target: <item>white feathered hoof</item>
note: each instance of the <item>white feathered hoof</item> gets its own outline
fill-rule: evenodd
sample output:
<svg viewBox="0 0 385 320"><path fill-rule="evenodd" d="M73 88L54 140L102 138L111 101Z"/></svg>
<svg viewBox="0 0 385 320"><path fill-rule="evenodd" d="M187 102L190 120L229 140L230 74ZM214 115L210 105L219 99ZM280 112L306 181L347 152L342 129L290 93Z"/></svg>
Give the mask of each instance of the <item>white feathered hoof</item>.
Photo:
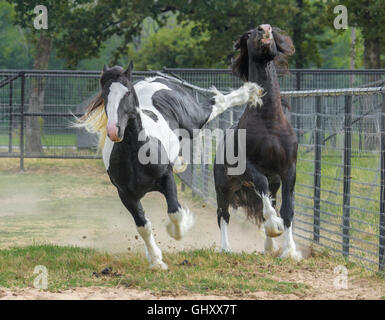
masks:
<svg viewBox="0 0 385 320"><path fill-rule="evenodd" d="M299 261L302 260L302 255L300 251L296 250L296 248L295 247L291 247L286 249L285 248L280 258L283 259L291 259L295 261Z"/></svg>
<svg viewBox="0 0 385 320"><path fill-rule="evenodd" d="M178 212L173 213L169 213L169 216L170 220L166 227L167 231L170 236L176 240L181 240L185 234L193 226L194 222L194 217L193 215L188 208L184 209L185 208L180 208Z"/></svg>
<svg viewBox="0 0 385 320"><path fill-rule="evenodd" d="M262 101L261 97L263 96L263 88L258 85L255 83L250 82L246 82L244 85L246 88L248 92L249 96L248 102L252 107L262 106Z"/></svg>
<svg viewBox="0 0 385 320"><path fill-rule="evenodd" d="M276 244L273 238L269 237L266 237L264 245L264 252L263 252L266 256L267 254L276 257L279 255L280 251L280 249Z"/></svg>
<svg viewBox="0 0 385 320"><path fill-rule="evenodd" d="M276 237L280 236L284 231L284 226L283 221L280 217L276 216L270 216L270 218L265 221L264 225L266 236L273 238Z"/></svg>
<svg viewBox="0 0 385 320"><path fill-rule="evenodd" d="M186 169L188 165L187 161L182 157L180 156L178 156L173 166L173 172L176 173L183 173Z"/></svg>
<svg viewBox="0 0 385 320"><path fill-rule="evenodd" d="M150 269L157 270L155 269L162 270L167 270L168 268L167 264L165 264L162 260L158 260L150 264Z"/></svg>

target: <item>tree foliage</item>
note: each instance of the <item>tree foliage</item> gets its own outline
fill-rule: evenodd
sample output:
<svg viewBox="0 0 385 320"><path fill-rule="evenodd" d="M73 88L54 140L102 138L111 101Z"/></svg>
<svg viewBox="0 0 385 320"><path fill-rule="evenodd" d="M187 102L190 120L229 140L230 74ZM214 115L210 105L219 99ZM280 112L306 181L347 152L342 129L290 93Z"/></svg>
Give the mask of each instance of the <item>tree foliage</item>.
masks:
<svg viewBox="0 0 385 320"><path fill-rule="evenodd" d="M142 40L140 47L136 52L133 45L130 46L128 55L134 59L136 70L157 70L161 69L165 66L169 67L192 68L205 68L213 67L213 65L206 55L205 48L210 37L208 32L194 34L193 30L197 27L196 23L190 22L177 24L174 18L171 22L166 25ZM218 65L218 67L226 67L223 65Z"/></svg>
<svg viewBox="0 0 385 320"><path fill-rule="evenodd" d="M233 54L232 45L239 35L248 30L257 27L259 24L266 23L279 27L287 32L293 37L294 43L297 49L297 54L293 55L293 60L297 66L306 66L313 63L320 66L321 62L318 50L331 42L322 38L323 30L317 27L317 18L321 13L323 9L322 3L315 2L308 0L235 0L223 0L219 1L213 0L197 0L193 1L177 0L169 2L174 4L175 10L181 11L180 20L188 19L200 22L201 29L196 32L203 31L209 31L211 39L206 48L206 53L214 64L220 61L224 64L228 64ZM300 2L303 6L298 6Z"/></svg>
<svg viewBox="0 0 385 320"><path fill-rule="evenodd" d="M385 65L385 61L384 57L381 58L381 54L385 49L385 25L384 0L363 0L359 1L353 0L341 0L337 3L347 7L348 13L348 20L349 26L353 26L359 29L364 40L364 62L366 68L379 68ZM335 15L332 9L338 4L328 0L327 12L323 17L323 21L328 20ZM338 33L344 33L346 30L341 29Z"/></svg>
<svg viewBox="0 0 385 320"><path fill-rule="evenodd" d="M23 34L21 29L13 25L14 17L15 12L10 4L4 1L0 1L0 69L15 68L30 68L32 65L32 58L30 54L27 42Z"/></svg>

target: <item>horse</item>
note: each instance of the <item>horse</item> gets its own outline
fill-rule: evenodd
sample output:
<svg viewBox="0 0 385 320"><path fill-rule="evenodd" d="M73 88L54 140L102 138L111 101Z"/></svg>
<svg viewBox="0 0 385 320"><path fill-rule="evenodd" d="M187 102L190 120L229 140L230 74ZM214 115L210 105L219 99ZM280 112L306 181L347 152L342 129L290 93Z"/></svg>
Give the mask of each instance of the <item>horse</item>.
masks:
<svg viewBox="0 0 385 320"><path fill-rule="evenodd" d="M232 128L237 135L238 130L246 130L246 143L245 148L246 168L243 174L235 175L228 175L229 164L215 161L214 170L214 176L217 199L217 220L221 235L221 249L226 252L231 251L227 231L230 217L229 206L234 208L243 207L248 217L259 226L263 223L266 236L263 252L278 255L280 250L273 239L285 232L281 258L302 259L301 254L296 248L292 233L292 223L294 215L294 202L293 195L296 178L296 165L298 144L296 135L291 125L285 116L281 99L276 65L280 74L284 74L288 69L288 57L294 54L295 50L292 40L285 32L276 27L272 28L269 24L262 24L256 28L246 32L235 42L235 49L240 52L232 64L232 70L235 75L246 81L255 82L264 88L265 93L262 99L262 104L258 109L248 105L240 119ZM279 216L276 211L276 194L282 182L282 202Z"/></svg>
<svg viewBox="0 0 385 320"><path fill-rule="evenodd" d="M132 78L133 65L132 60L127 69L118 66L110 67L104 65L100 80L101 89L94 100L88 107L86 112L78 122L78 127L83 127L92 132L98 132L100 137L99 147L103 148L103 161L111 182L116 188L121 201L133 217L138 232L144 241L147 258L151 268L167 269L167 265L163 262L162 253L153 236L150 219L146 219L141 200L148 192L157 191L164 195L167 203L168 217L167 232L173 238L179 241L192 226L194 221L193 215L187 207L182 207L178 201L177 190L172 171L183 171L186 165L179 157L180 141L176 130L182 128L192 135L196 129L200 128L230 107L247 103L257 104L262 89L254 83L246 83L240 88L226 95L222 94L214 88L215 96L207 103L198 103L194 97L193 91L175 80L158 77L147 78L134 84ZM158 159L162 155L162 162Z"/></svg>

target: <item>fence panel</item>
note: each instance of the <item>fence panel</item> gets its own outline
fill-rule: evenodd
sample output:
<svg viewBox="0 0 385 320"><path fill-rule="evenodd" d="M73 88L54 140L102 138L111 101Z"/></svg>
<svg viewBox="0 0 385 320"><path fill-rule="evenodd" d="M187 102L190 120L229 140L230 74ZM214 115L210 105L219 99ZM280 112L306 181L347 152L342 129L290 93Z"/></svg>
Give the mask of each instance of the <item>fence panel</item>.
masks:
<svg viewBox="0 0 385 320"><path fill-rule="evenodd" d="M280 79L281 90L286 92L285 99L292 108L285 111L293 126L299 141L295 203L296 208L295 231L297 238L311 241L345 255L372 268L384 268L385 244L385 155L384 151L385 137L385 99L383 94L377 93L368 94L356 88L381 87L385 85L385 70L359 70L351 71L329 70L291 70L290 75ZM100 72L78 71L61 71L2 70L0 74L0 157L21 157L21 166L23 157L68 158L90 158L101 157L96 152L96 137L71 126L72 114L81 114L98 90ZM199 87L208 88L213 85L223 91L238 88L242 83L227 70L186 69L167 69L163 72L173 74ZM180 177L195 193L215 205L215 193L212 164L190 166ZM227 111L207 125L208 129L227 129L239 119L245 108L237 107ZM318 90L332 88L355 88L345 94L332 95L319 91L306 95L295 95L296 90ZM32 124L38 126L42 149L37 151L30 147L29 131ZM211 137L211 146L206 146L205 153L215 152L217 142L215 137ZM134 72L134 79L139 80L154 73L152 72ZM44 87L44 96L34 96L34 91L40 86ZM42 99L42 109L36 108L36 99ZM201 101L208 98L198 93L197 98ZM192 146L193 154L197 154L197 146ZM23 71L24 77L18 75Z"/></svg>

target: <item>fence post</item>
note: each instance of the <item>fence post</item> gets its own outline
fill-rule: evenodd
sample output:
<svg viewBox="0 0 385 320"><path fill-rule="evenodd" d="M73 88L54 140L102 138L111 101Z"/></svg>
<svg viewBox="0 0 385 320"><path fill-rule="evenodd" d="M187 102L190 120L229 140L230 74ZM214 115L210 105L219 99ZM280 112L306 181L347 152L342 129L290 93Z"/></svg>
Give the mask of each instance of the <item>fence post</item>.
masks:
<svg viewBox="0 0 385 320"><path fill-rule="evenodd" d="M380 148L381 160L381 173L380 196L380 211L379 234L379 270L381 271L385 269L385 93L382 96L382 104L380 121L381 129L381 140L380 144L381 150Z"/></svg>
<svg viewBox="0 0 385 320"><path fill-rule="evenodd" d="M13 146L12 135L13 117L13 81L11 81L9 85L10 90L9 93L9 128L8 132L9 138L9 153L12 153Z"/></svg>
<svg viewBox="0 0 385 320"><path fill-rule="evenodd" d="M345 96L345 109L344 140L344 174L343 197L343 217L342 221L343 225L343 239L342 250L344 256L349 256L350 229L350 196L351 174L351 155L352 139L351 135L352 127L352 96Z"/></svg>
<svg viewBox="0 0 385 320"><path fill-rule="evenodd" d="M303 141L303 134L302 129L303 129L301 116L302 112L301 99L299 98L294 98L295 100L296 123L296 124L298 132L298 142L301 144ZM296 89L297 91L301 90L301 72L297 70L296 75Z"/></svg>
<svg viewBox="0 0 385 320"><path fill-rule="evenodd" d="M20 170L24 172L24 126L25 120L24 116L25 90L25 74L23 71L21 74L21 103L20 122Z"/></svg>
<svg viewBox="0 0 385 320"><path fill-rule="evenodd" d="M321 142L322 144L321 137L321 120L322 122L321 115L321 96L316 96L315 99L316 114L315 141L315 149L314 147L315 152L314 171L314 210L313 233L313 239L315 242L319 242L320 230L320 210L321 176L321 155L322 149Z"/></svg>

